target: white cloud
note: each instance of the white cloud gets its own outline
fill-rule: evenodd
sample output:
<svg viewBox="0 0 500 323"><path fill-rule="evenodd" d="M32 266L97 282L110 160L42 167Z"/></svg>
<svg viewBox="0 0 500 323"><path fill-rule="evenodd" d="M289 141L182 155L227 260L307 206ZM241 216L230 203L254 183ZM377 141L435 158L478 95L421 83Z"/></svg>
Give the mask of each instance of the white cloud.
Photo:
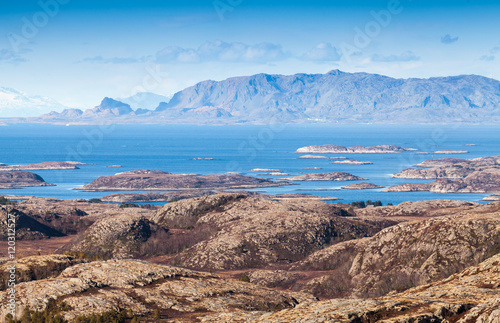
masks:
<svg viewBox="0 0 500 323"><path fill-rule="evenodd" d="M341 59L341 55L336 47L329 43L321 43L309 51L305 53L302 57L303 60L316 61L338 61Z"/></svg>
<svg viewBox="0 0 500 323"><path fill-rule="evenodd" d="M194 63L212 61L235 62L256 62L267 63L265 62L284 60L291 55L284 51L281 45L270 43L261 43L254 45L249 45L238 42L233 42L229 43L218 40L218 41L207 42L203 44L196 49L190 48L184 48L176 46L169 46L157 52L156 57L157 63L172 63L176 62L185 63Z"/></svg>
<svg viewBox="0 0 500 323"><path fill-rule="evenodd" d="M416 56L413 52L409 51L406 51L401 54L397 55L384 55L376 54L372 55L371 60L373 62L405 62L416 61L420 60L420 57Z"/></svg>

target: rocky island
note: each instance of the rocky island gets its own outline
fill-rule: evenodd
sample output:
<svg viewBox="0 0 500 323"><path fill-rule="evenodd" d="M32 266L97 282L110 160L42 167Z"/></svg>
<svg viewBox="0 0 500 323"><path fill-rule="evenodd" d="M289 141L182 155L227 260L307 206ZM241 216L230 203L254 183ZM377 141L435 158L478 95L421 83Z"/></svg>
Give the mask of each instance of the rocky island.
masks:
<svg viewBox="0 0 500 323"><path fill-rule="evenodd" d="M337 161L329 163L331 164L335 164L350 165L369 165L374 163L368 161L350 160L343 160L341 161Z"/></svg>
<svg viewBox="0 0 500 323"><path fill-rule="evenodd" d="M366 180L363 178L349 173L343 172L332 172L330 173L313 173L295 176L285 178L285 180L294 181L351 181Z"/></svg>
<svg viewBox="0 0 500 323"><path fill-rule="evenodd" d="M471 159L456 159L452 158L427 160L417 165L421 167L430 166L434 166L429 168L414 168L406 169L392 176L396 178L427 179L436 179L433 183L413 184L402 184L388 188L386 191L390 192L399 191L397 192L425 191L445 193L479 193L500 192L500 156L495 156L491 157L483 157Z"/></svg>
<svg viewBox="0 0 500 323"><path fill-rule="evenodd" d="M441 150L439 151L434 151L433 154L466 154L470 152L466 150Z"/></svg>
<svg viewBox="0 0 500 323"><path fill-rule="evenodd" d="M43 178L36 174L28 172L22 171L16 171L12 172L0 172L0 189L8 189L22 187L48 186L54 186L54 184L50 184L45 182Z"/></svg>
<svg viewBox="0 0 500 323"><path fill-rule="evenodd" d="M418 150L413 148L406 148L394 145L378 145L366 147L364 146L358 146L346 147L338 145L311 145L313 146L308 146L297 149L295 153L393 153L413 151Z"/></svg>
<svg viewBox="0 0 500 323"><path fill-rule="evenodd" d="M340 187L343 189L354 190L373 189L383 188L385 186L381 186L370 183L364 182L360 183L351 184L346 186Z"/></svg>
<svg viewBox="0 0 500 323"><path fill-rule="evenodd" d="M0 166L0 171L8 171L29 170L55 170L74 169L78 169L77 165L85 165L82 163L69 161L65 162L51 161L46 162L36 163L24 165L20 165Z"/></svg>
<svg viewBox="0 0 500 323"><path fill-rule="evenodd" d="M299 159L347 159L347 157L331 157L319 155L305 155L297 157Z"/></svg>
<svg viewBox="0 0 500 323"><path fill-rule="evenodd" d="M139 170L120 173L110 176L106 176L100 177L88 184L75 189L90 191L138 190L153 191L171 190L173 191L189 189L220 189L243 188L252 188L290 185L290 183L285 181L275 181L268 179L246 176L232 173L209 175L175 174L162 171Z"/></svg>

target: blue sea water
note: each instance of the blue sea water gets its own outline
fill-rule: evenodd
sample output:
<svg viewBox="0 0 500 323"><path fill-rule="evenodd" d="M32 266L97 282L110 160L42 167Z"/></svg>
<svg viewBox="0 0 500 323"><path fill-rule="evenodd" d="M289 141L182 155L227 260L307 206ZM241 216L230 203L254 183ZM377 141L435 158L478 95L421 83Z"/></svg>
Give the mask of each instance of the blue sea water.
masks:
<svg viewBox="0 0 500 323"><path fill-rule="evenodd" d="M162 170L174 173L214 174L228 172L239 172L254 176L278 178L283 176L265 176L249 171L254 168L276 168L292 176L304 173L344 171L366 178L372 183L384 186L390 186L402 183L424 183L430 180L393 179L391 175L427 159L452 157L469 158L500 155L500 133L497 126L461 125L253 125L227 126L153 125L64 126L20 124L0 127L0 162L11 165L50 161L79 161L87 164L76 170L56 170L34 171L48 182L57 186L0 190L0 194L31 195L66 199L83 198L98 198L111 193L105 192L84 192L73 189L90 182L100 176L112 175L118 172L141 169ZM308 193L320 196L334 196L348 202L363 200L380 200L385 204L390 202L394 204L410 200L455 199L479 202L484 197L491 194L446 194L423 192L386 193L382 189L353 191L349 190L327 191L313 191L319 188L331 188L336 189L355 182L317 182L295 182L296 185L256 190L274 194L289 193ZM343 146L389 144L418 149L418 151L390 154L332 154L328 156L344 156L351 159L371 161L373 165L339 165L329 164L334 160L320 159L297 159L301 154L294 153L300 146L334 144ZM416 152L431 152L444 149L469 150L470 154L444 155L420 155ZM217 159L215 160L188 160L196 157ZM122 168L109 168L108 165L122 165ZM321 167L321 170L308 170L307 167Z"/></svg>

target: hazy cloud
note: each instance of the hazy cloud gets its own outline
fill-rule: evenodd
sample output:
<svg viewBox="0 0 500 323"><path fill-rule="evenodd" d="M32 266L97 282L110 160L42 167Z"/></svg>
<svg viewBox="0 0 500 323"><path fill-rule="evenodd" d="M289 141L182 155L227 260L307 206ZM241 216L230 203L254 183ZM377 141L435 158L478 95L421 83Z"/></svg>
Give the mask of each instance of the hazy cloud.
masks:
<svg viewBox="0 0 500 323"><path fill-rule="evenodd" d="M481 56L480 60L485 61L491 61L495 60L495 56L493 55L485 55Z"/></svg>
<svg viewBox="0 0 500 323"><path fill-rule="evenodd" d="M145 56L139 58L129 57L117 57L105 58L102 56L94 56L96 57L91 57L83 59L83 62L97 63L106 64L127 64L140 63L144 62L149 58Z"/></svg>
<svg viewBox="0 0 500 323"><path fill-rule="evenodd" d="M450 44L455 42L458 41L459 37L453 37L449 34L444 35L446 36L441 37L441 43L446 44Z"/></svg>
<svg viewBox="0 0 500 323"><path fill-rule="evenodd" d="M18 52L8 49L0 49L0 62L14 63L18 63L25 62L28 60L21 56L23 55L21 54L31 52L31 50L24 49Z"/></svg>
<svg viewBox="0 0 500 323"><path fill-rule="evenodd" d="M254 45L248 45L243 43L235 42L228 43L218 40L219 41L207 42L196 49L192 48L184 48L176 46L169 46L156 53L156 61L159 63L170 63L174 62L187 63L194 63L212 61L237 62L265 62L282 60L287 58L291 55L284 51L281 45L270 43L261 43Z"/></svg>
<svg viewBox="0 0 500 323"><path fill-rule="evenodd" d="M372 55L371 60L374 62L403 62L416 61L420 60L420 57L416 56L413 52L409 51L406 51L399 55L384 55L376 54Z"/></svg>
<svg viewBox="0 0 500 323"><path fill-rule="evenodd" d="M321 43L309 51L305 53L301 58L305 60L316 61L338 61L341 59L341 55L336 47L329 43Z"/></svg>

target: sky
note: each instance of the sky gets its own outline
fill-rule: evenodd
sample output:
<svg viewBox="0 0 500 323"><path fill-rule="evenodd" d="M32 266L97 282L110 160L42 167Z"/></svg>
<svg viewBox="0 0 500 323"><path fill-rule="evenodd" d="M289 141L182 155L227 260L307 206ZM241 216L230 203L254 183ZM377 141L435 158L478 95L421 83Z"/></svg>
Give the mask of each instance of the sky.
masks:
<svg viewBox="0 0 500 323"><path fill-rule="evenodd" d="M333 69L349 72L377 73L399 78L444 76L464 74L476 74L500 80L500 23L500 1L474 0L374 0L370 1L318 0L182 0L143 1L73 0L20 0L0 2L0 87L14 88L30 94L50 97L69 107L88 108L98 105L103 97L124 98L143 91L169 95L204 80L222 80L230 77L263 73L284 74L307 73L325 73Z"/></svg>

